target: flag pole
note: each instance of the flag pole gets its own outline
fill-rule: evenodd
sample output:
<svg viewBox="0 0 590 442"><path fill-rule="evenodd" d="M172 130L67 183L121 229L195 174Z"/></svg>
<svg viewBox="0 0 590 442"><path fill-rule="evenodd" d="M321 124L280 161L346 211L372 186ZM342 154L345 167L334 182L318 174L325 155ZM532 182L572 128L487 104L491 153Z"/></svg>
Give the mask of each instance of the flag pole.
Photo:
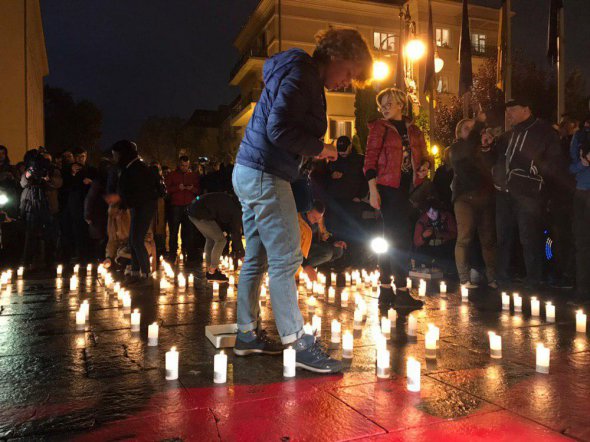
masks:
<svg viewBox="0 0 590 442"><path fill-rule="evenodd" d="M513 0L506 0L506 55L505 80L505 100L507 101L512 98L512 26L511 13L512 15L511 2Z"/></svg>
<svg viewBox="0 0 590 442"><path fill-rule="evenodd" d="M566 111L565 101L566 79L565 56L566 39L565 38L565 18L564 5L559 9L558 24L558 41L557 45L558 49L557 74L558 78L558 97L557 118L557 122L559 122Z"/></svg>

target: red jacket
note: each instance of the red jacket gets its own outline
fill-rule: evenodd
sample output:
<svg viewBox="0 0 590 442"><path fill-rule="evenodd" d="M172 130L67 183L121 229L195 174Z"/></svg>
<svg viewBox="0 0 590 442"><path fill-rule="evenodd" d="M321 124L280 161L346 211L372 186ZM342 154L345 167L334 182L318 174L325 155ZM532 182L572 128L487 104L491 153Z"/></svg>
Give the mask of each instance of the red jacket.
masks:
<svg viewBox="0 0 590 442"><path fill-rule="evenodd" d="M434 226L426 213L422 214L415 226L414 235L414 245L417 247L421 247L428 244L431 240L435 240L434 242L440 242L440 245L456 239L457 237L457 225L454 217L450 212L441 210L439 213L440 223L438 226ZM428 229L433 229L433 234L428 238L423 238L423 232Z"/></svg>
<svg viewBox="0 0 590 442"><path fill-rule="evenodd" d="M383 119L379 119L368 124L369 132L365 157L364 170L365 175L370 170L375 170L377 174L377 184L391 187L399 188L401 179L401 169L403 153L402 139L394 125ZM408 122L407 127L411 151L413 171L413 186L419 186L423 181L417 177L416 172L419 168L422 160L428 158L424 136L417 126Z"/></svg>
<svg viewBox="0 0 590 442"><path fill-rule="evenodd" d="M193 172L183 173L177 169L166 176L165 182L168 194L170 197L170 202L172 206L185 206L190 204L196 196L200 194L200 183L198 174ZM180 184L187 186L194 186L190 189L180 189Z"/></svg>

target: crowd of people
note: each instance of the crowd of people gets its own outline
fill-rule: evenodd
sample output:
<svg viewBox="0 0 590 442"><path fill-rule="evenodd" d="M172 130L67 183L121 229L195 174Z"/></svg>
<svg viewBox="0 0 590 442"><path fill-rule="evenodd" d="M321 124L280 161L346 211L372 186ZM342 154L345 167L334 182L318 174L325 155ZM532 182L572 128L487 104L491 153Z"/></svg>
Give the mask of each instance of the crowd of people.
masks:
<svg viewBox="0 0 590 442"><path fill-rule="evenodd" d="M493 290L521 281L533 291L548 285L559 288L575 288L572 304L588 303L590 297L590 274L584 270L590 254L590 118L580 123L566 118L556 127L537 118L526 96L509 100L505 108L508 131L486 127L486 112L457 123L455 142L445 150L440 166L428 151L424 135L408 114L406 93L394 87L381 90L376 99L382 117L370 123L365 153L361 154L346 135L333 144L322 141L327 128L325 90L338 90L370 78L371 52L358 32L348 29L320 31L313 56L297 48L272 56L264 66L265 89L249 123L234 164L206 166L181 155L174 170L157 162L147 163L141 157L136 144L127 140L117 141L96 166L89 165L84 149L67 150L54 159L44 148L29 151L22 162L12 167L6 147L0 147L0 187L4 192L2 218L3 251L15 251L23 243L22 264L28 267L74 262L101 262L107 267L117 267L130 278L130 284L148 284L158 256L165 255L170 261L198 262L205 251L206 281L226 282L227 278L219 269L220 256L225 252L244 260L239 279L238 294L236 354L242 356L254 353L279 354L283 349L260 329L259 295L262 278L268 272L271 301L281 343L297 350L297 366L316 372L338 372L342 364L329 356L305 330L297 302L297 279L303 274L315 281L317 268L339 271L352 266L380 265L379 307L414 310L423 306L404 285L410 269L438 269L468 288L486 287ZM371 238L383 236L390 248L378 257L366 250Z"/></svg>

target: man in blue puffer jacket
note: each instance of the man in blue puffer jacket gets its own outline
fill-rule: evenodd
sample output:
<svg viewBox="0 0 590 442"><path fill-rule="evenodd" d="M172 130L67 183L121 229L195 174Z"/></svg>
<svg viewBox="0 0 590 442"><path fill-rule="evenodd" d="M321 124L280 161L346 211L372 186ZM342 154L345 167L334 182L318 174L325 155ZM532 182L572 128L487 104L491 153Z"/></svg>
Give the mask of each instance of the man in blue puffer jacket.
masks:
<svg viewBox="0 0 590 442"><path fill-rule="evenodd" d="M246 238L246 254L239 281L237 322L239 330L234 352L238 356L253 354L281 354L282 346L269 339L264 331L259 330L259 293L263 274L268 268L271 300L278 331L283 345L291 345L296 351L296 365L322 374L341 371L341 362L330 358L311 335L304 334L302 316L298 307L295 275L302 261L296 206L290 183L297 178L303 157L314 157L332 160L338 158L335 147L322 141L327 128L324 88L335 90L350 87L352 81L366 81L370 75L372 60L367 44L356 30L331 29L317 34L317 46L312 57L301 49L293 49L275 55L265 63L263 74L265 86L248 125L237 156L233 176L234 189L242 205L244 234Z"/></svg>

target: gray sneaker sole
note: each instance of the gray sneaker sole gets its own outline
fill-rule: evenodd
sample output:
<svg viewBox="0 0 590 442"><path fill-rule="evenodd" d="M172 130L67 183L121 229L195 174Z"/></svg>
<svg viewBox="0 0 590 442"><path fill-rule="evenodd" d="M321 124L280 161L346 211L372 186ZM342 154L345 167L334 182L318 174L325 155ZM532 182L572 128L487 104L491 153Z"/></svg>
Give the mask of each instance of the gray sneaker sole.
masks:
<svg viewBox="0 0 590 442"><path fill-rule="evenodd" d="M282 350L278 351L271 351L259 349L238 349L234 348L233 351L235 355L240 356L246 356L256 354L277 355L282 353Z"/></svg>
<svg viewBox="0 0 590 442"><path fill-rule="evenodd" d="M321 373L325 374L332 373L337 373L341 372L341 368L336 370L337 369L329 369L331 368L324 369L311 366L303 363L297 362L296 363L296 367L297 367L310 371L317 373Z"/></svg>

